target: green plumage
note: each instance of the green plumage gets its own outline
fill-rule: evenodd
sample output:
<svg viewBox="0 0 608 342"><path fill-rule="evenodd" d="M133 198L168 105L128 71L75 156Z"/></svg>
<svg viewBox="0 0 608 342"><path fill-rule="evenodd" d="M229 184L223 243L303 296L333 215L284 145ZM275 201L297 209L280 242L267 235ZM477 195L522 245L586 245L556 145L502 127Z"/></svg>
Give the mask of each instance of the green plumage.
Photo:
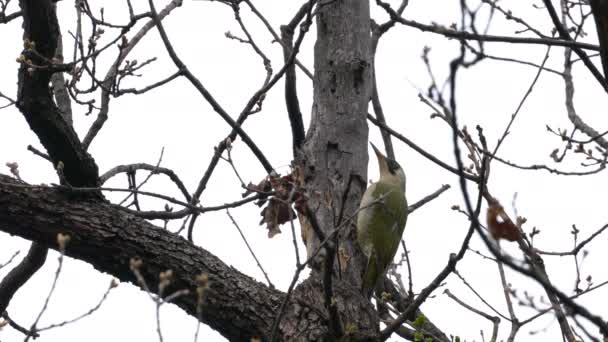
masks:
<svg viewBox="0 0 608 342"><path fill-rule="evenodd" d="M405 177L400 167L396 172L385 170L380 165L381 175L380 180L369 187L364 194L361 202L357 220L358 243L369 260L362 279L362 291L369 299L379 280L383 277L395 254L398 249L407 219L407 202L405 196ZM387 161L383 156L379 155L379 164Z"/></svg>

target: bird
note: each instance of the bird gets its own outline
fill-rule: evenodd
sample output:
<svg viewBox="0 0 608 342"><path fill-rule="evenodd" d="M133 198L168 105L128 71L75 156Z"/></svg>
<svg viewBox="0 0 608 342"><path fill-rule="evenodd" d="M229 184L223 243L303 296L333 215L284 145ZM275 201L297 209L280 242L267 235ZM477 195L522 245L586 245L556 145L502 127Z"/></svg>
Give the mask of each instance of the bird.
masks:
<svg viewBox="0 0 608 342"><path fill-rule="evenodd" d="M367 258L367 264L363 273L362 282L362 293L369 299L390 265L399 246L406 223L408 212L405 191L406 176L403 170L397 162L385 156L370 142L378 161L380 176L379 180L368 187L364 193L360 204L357 216L357 240L364 254Z"/></svg>

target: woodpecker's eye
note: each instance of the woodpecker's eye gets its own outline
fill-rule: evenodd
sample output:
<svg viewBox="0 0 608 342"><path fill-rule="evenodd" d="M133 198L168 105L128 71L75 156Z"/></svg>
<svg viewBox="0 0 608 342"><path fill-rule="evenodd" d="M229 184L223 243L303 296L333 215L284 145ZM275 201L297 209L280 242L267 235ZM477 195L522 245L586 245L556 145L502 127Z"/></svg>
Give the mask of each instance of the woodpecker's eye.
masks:
<svg viewBox="0 0 608 342"><path fill-rule="evenodd" d="M394 175L396 172L396 171L400 169L400 165L395 161L387 158L388 170L389 168L390 173Z"/></svg>

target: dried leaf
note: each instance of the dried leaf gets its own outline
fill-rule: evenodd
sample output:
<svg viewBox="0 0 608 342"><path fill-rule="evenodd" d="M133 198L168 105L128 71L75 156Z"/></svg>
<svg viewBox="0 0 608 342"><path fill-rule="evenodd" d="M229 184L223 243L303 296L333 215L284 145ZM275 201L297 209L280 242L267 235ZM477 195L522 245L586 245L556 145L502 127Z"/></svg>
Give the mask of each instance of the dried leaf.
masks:
<svg viewBox="0 0 608 342"><path fill-rule="evenodd" d="M271 185L268 179L269 178L265 178L257 185L250 183L247 186L247 190L241 195L244 197L248 196L254 192L259 193L263 193L270 192L272 189Z"/></svg>
<svg viewBox="0 0 608 342"><path fill-rule="evenodd" d="M261 213L262 219L260 223L261 224L265 223L267 225L268 233L268 237L271 238L277 234L281 232L279 226L287 222L296 217L297 217L295 211L292 210L289 205L285 203L274 198L271 198L268 202L267 206L263 209Z"/></svg>
<svg viewBox="0 0 608 342"><path fill-rule="evenodd" d="M504 239L508 241L518 241L521 237L521 233L519 228L512 222L508 216L504 211L503 207L497 203L493 203L488 207L487 216L487 224L491 234L493 238L497 240Z"/></svg>
<svg viewBox="0 0 608 342"><path fill-rule="evenodd" d="M281 232L279 226L292 220L297 218L297 214L290 206L295 203L296 210L301 211L303 198L302 191L295 184L294 177L290 174L282 177L277 174L271 174L256 186L251 184L248 188L250 192L261 191L268 193L273 192L272 196L267 199L258 202L258 206L266 205L262 210L260 214L262 218L259 225L266 224L268 231L268 236L271 238Z"/></svg>

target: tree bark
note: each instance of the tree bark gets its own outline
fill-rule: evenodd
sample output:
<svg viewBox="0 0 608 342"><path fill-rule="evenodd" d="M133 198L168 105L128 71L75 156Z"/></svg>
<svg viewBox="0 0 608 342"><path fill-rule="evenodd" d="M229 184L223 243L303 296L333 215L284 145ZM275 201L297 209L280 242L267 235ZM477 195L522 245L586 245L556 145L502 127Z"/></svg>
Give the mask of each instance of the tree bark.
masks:
<svg viewBox="0 0 608 342"><path fill-rule="evenodd" d="M324 290L321 279L328 270L323 267L329 264L333 265L332 274L333 296L330 300L337 304L340 323L348 339L349 333L356 331L360 340L371 339L377 334L378 316L369 303L360 293L361 277L365 259L356 242L356 227L354 217L366 185L368 157L367 151L368 129L366 118L371 91L370 17L368 0L351 0L346 1L333 1L318 5L316 18L317 34L314 55L314 99L310 126L304 143L296 159L296 173L307 192L309 205L323 235L328 237L336 229L340 229L331 249L322 249L312 264L313 270L310 277L296 291L296 297L305 297L327 302L327 298L322 296ZM320 237L306 217L301 215L302 235L309 257L320 247ZM335 258L335 262L326 262L328 258ZM288 314L288 321L295 321ZM334 255L325 255L330 250Z"/></svg>
<svg viewBox="0 0 608 342"><path fill-rule="evenodd" d="M57 17L51 0L19 0L23 15L24 40L26 45L30 45L31 49L26 48L22 53L23 59L19 68L17 106L23 114L31 129L37 136L47 151L51 160L56 168L58 162L63 162L63 172L72 186L94 186L98 184L98 168L94 160L85 150L71 124L67 122L53 100L52 93L49 84L53 70L52 60L55 55L60 35Z"/></svg>
<svg viewBox="0 0 608 342"><path fill-rule="evenodd" d="M32 187L0 174L0 230L57 249L57 234L70 234L71 239L65 251L66 255L85 261L100 271L111 274L121 280L138 284L130 267L130 260L136 256L144 261L141 271L151 291L157 291L159 273L171 269L176 276L170 287L165 290L165 296L178 290L191 289L190 295L179 297L174 303L196 318L196 276L207 273L209 280L209 286L202 312L201 321L219 332L231 341L249 341L253 337L267 338L279 306L285 295L237 271L207 251L168 231L155 226L144 220L127 213L110 204L95 199L83 200L81 196L72 196L68 190L44 187Z"/></svg>
<svg viewBox="0 0 608 342"><path fill-rule="evenodd" d="M364 0L333 1L326 5L321 5L317 18L317 38L315 50L314 99L310 126L299 160L305 186L309 194L311 205L325 235L331 233L338 223L355 213L366 186L368 156L367 152L368 130L366 119L368 104L371 92L371 74L369 1ZM348 261L340 263L342 275L354 284L361 284L360 267L362 263L361 254L356 245L356 229L353 221L341 229L339 252ZM309 254L317 248L319 240L310 229L308 223L303 221L303 234Z"/></svg>

